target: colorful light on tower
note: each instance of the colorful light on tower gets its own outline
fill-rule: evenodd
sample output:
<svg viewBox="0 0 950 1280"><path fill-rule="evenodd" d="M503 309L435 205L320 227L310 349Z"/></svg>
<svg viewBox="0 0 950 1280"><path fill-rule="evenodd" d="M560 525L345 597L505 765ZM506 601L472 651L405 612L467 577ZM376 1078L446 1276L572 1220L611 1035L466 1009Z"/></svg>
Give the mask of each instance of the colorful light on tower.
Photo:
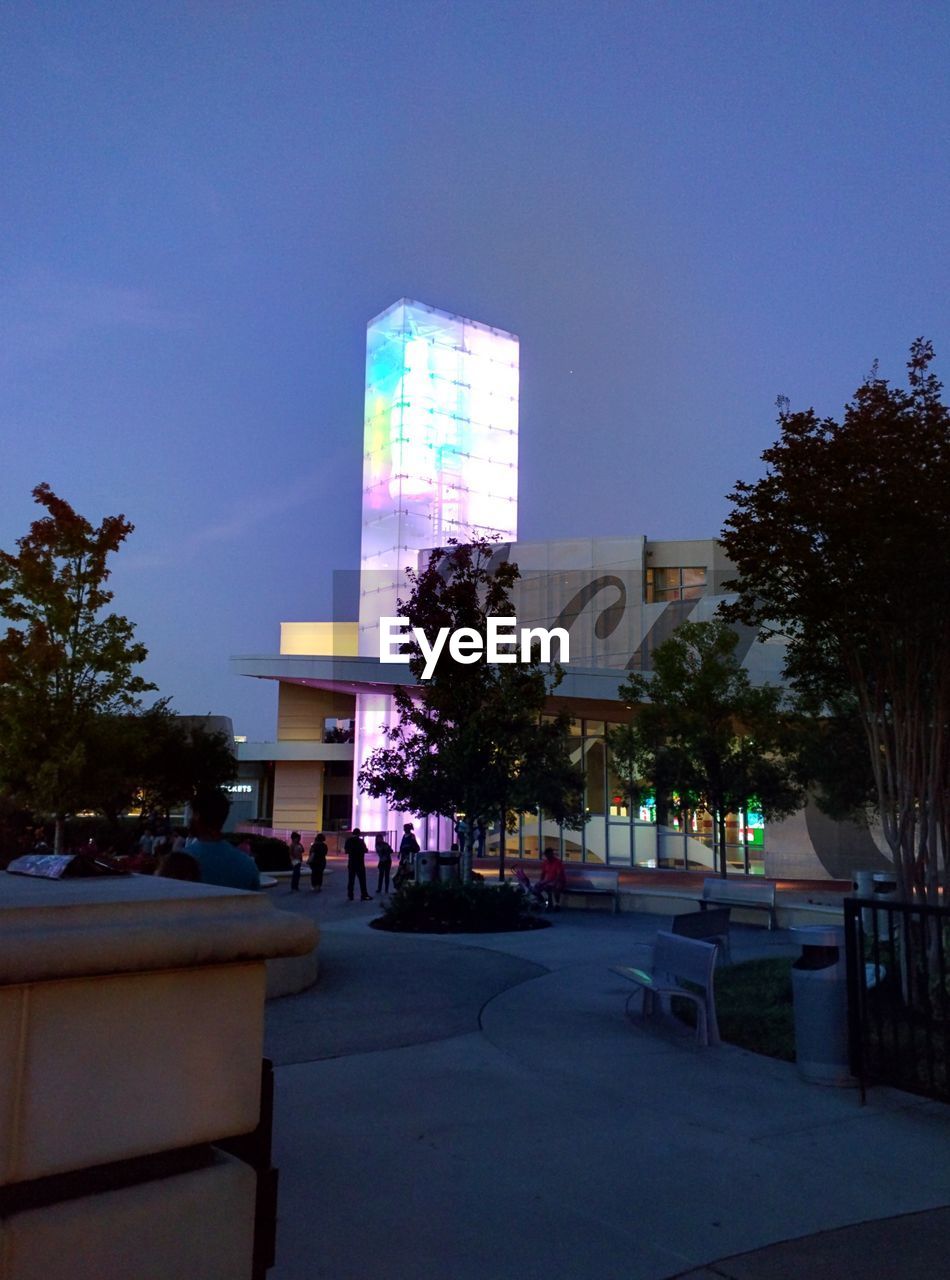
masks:
<svg viewBox="0 0 950 1280"><path fill-rule="evenodd" d="M416 566L419 552L457 538L462 542L485 536L513 542L517 537L517 492L519 345L515 335L404 298L368 324L367 345L359 632L359 654L379 655L378 619L396 613L396 599L405 593L405 568ZM362 696L357 703L356 771L381 739L379 701L361 711ZM386 805L355 792L356 822L364 829L382 829Z"/></svg>

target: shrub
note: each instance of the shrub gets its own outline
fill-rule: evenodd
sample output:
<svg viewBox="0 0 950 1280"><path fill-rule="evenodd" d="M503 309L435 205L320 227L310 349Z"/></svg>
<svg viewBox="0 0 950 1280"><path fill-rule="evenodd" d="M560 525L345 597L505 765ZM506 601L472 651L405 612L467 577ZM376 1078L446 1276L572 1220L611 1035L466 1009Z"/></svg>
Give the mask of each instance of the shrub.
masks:
<svg viewBox="0 0 950 1280"><path fill-rule="evenodd" d="M260 871L267 872L291 870L289 845L283 841L275 837L243 832L230 832L224 834L224 839L237 846L245 842L249 843L251 853Z"/></svg>
<svg viewBox="0 0 950 1280"><path fill-rule="evenodd" d="M67 819L64 830L64 848L79 848L87 844L90 839L94 839L101 851L112 848L117 855L126 855L135 852L138 839L142 831L142 824L139 818L121 817L114 823L102 816L74 817Z"/></svg>
<svg viewBox="0 0 950 1280"><path fill-rule="evenodd" d="M731 1044L765 1055L788 1061L795 1061L795 1044L792 1003L791 960L785 957L749 961L717 970L715 981L716 1004L722 1038Z"/></svg>
<svg viewBox="0 0 950 1280"><path fill-rule="evenodd" d="M435 883L421 884L410 882L399 889L385 908L381 917L372 922L374 927L392 931L428 933L462 933L505 932L545 927L551 922L528 915L525 896L519 888L509 885L487 886L483 884Z"/></svg>
<svg viewBox="0 0 950 1280"><path fill-rule="evenodd" d="M795 1043L792 999L791 958L766 958L720 967L715 970L715 1001L720 1034L723 1041L753 1052L791 1062L795 1060ZM672 1012L689 1026L695 1026L696 1010L692 1002L673 996ZM702 990L693 983L685 983L699 994Z"/></svg>

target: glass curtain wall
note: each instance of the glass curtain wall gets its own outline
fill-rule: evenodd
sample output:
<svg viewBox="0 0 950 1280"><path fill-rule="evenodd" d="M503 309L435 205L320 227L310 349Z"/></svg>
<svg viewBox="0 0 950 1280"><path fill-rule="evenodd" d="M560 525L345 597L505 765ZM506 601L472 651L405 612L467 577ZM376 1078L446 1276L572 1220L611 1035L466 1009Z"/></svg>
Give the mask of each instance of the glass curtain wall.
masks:
<svg viewBox="0 0 950 1280"><path fill-rule="evenodd" d="M568 863L704 870L712 874L719 869L719 850L714 848L714 823L704 811L680 813L675 802L665 813L659 812L654 794L648 792L632 807L612 762L604 721L576 719L571 727L571 761L582 766L585 778L585 804L589 817L582 830L564 828L546 814L520 814L516 831L507 833L506 850L510 857L539 858L544 848L551 847ZM764 821L761 813L751 804L746 812L726 815L726 858L729 871L764 874ZM499 844L497 826L488 834L487 853L497 856Z"/></svg>

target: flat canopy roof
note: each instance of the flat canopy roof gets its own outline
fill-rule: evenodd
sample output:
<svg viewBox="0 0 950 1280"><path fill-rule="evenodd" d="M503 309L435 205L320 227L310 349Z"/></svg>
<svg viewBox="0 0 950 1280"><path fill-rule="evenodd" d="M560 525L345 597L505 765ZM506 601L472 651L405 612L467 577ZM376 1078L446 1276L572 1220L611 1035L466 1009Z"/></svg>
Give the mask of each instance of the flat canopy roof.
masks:
<svg viewBox="0 0 950 1280"><path fill-rule="evenodd" d="M232 672L239 675L306 685L355 695L363 692L390 693L397 687L416 684L407 666L399 663L383 663L372 657L341 657L285 655L231 657ZM568 666L564 668L564 677L554 696L559 700L583 699L619 703L618 687L627 674L624 670L606 668L590 669Z"/></svg>

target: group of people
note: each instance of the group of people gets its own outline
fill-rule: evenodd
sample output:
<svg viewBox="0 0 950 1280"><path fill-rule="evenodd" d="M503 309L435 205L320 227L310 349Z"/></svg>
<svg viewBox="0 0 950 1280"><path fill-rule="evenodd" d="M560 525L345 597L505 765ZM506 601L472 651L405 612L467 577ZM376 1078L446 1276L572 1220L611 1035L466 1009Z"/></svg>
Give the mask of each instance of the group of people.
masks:
<svg viewBox="0 0 950 1280"><path fill-rule="evenodd" d="M564 864L552 848L546 848L543 852L538 880L533 884L522 870L517 877L525 889L538 904L548 910L559 910L561 897L567 884ZM360 828L355 828L343 843L347 862L347 901L354 901L356 886L360 887L360 901L371 901L373 897L368 891L365 858L369 850ZM405 823L399 850L399 865L392 882L396 889L413 877L415 855L421 850L412 823ZM377 858L377 895L390 892L394 851L384 835L376 834L374 851ZM328 851L324 836L319 834L311 847L307 862L310 869L312 891L321 892ZM291 832L291 857L292 867L291 892L298 891L304 862L304 848L298 831Z"/></svg>
<svg viewBox="0 0 950 1280"><path fill-rule="evenodd" d="M377 859L377 879L376 894L389 893L391 882L398 888L402 879L409 878L414 857L419 848L412 823L405 823L399 853L399 867L392 881L392 869L395 852L383 834L376 834L374 851ZM347 899L353 902L358 884L361 901L370 901L374 897L368 892L365 858L369 850L360 828L355 828L347 838L343 846L347 861ZM327 861L328 847L324 836L318 833L306 859L310 872L312 891L320 893ZM298 892L305 861L305 850L298 831L292 831L290 853L292 869L290 892Z"/></svg>
<svg viewBox="0 0 950 1280"><path fill-rule="evenodd" d="M362 901L370 901L373 897L368 892L366 876L365 858L368 848L359 828L355 828L343 845L347 860L347 900L353 902L355 887L359 884ZM376 894L389 893L394 855L393 849L382 833L375 836L375 852L377 859L377 883ZM400 876L419 850L412 823L405 823L399 852L400 864L395 879L396 888L401 883Z"/></svg>
<svg viewBox="0 0 950 1280"><path fill-rule="evenodd" d="M260 889L260 875L248 841L238 847L223 838L222 831L231 805L226 795L215 788L198 793L191 802L188 834L165 829L151 821L146 824L129 865L130 869L154 870L155 875L243 889ZM376 894L389 893L391 884L397 889L414 875L415 855L421 850L412 823L405 823L399 849L399 865L393 877L394 850L382 833L375 836L377 879ZM515 874L527 893L540 905L549 910L558 910L566 882L564 864L552 848L544 849L538 880L533 884L520 867ZM324 834L317 834L306 856L299 831L293 831L290 838L291 892L299 892L304 864L309 870L311 892L321 893L329 850ZM373 896L368 892L365 857L369 849L358 827L346 838L344 849L347 861L347 900L353 901L358 884L361 901L371 901ZM44 830L36 828L32 852L49 852ZM100 854L100 850L91 839L81 852Z"/></svg>
<svg viewBox="0 0 950 1280"><path fill-rule="evenodd" d="M322 893L323 881L329 851L325 836L319 832L310 847L307 857L307 865L309 869L311 892ZM304 850L299 831L292 831L290 842L290 856L292 869L291 884L291 892L298 892L304 863Z"/></svg>
<svg viewBox="0 0 950 1280"><path fill-rule="evenodd" d="M231 805L225 793L212 788L196 795L192 801L188 834L157 831L148 823L138 843L137 855L152 860L157 858L156 875L244 889L260 889L260 875L248 843L237 847L221 835ZM399 849L399 865L394 877L392 871L395 852L383 834L376 834L377 881L376 894L389 893L391 881L395 888L414 876L415 855L421 850L412 823L405 823ZM329 850L324 834L317 834L306 856L299 831L292 831L290 840L291 892L299 892L304 864L309 868L311 892L321 893ZM522 870L517 877L531 897L549 910L558 910L566 882L565 866L552 848L544 849L538 880L533 885ZM353 902L358 884L361 902L373 900L368 891L365 860L369 848L358 827L347 838L343 847L347 861L347 899ZM44 844L41 831L37 846Z"/></svg>

